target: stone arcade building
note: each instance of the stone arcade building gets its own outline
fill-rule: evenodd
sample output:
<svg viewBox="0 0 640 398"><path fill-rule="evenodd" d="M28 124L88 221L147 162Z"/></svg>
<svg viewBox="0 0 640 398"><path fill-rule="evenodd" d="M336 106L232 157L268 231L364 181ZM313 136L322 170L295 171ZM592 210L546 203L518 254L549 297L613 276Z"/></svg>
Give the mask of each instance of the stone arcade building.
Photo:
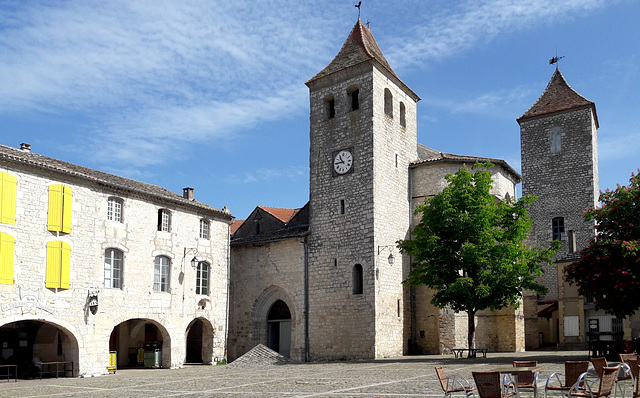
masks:
<svg viewBox="0 0 640 398"><path fill-rule="evenodd" d="M0 338L2 344L2 363L17 363L20 377L30 376L38 362L69 361L65 366L76 375L106 374L111 351L117 353L118 366L148 366L175 367L187 362L209 363L225 356L228 295L227 288L230 213L193 200L193 189L187 188L182 196L153 185L141 183L32 153L25 143L20 150L0 145L1 210L0 227Z"/></svg>

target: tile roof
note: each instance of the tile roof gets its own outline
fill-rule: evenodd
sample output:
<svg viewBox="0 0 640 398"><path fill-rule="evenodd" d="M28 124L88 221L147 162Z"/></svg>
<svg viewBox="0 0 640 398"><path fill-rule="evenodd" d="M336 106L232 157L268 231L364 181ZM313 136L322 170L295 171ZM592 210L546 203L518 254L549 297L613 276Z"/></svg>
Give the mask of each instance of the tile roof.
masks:
<svg viewBox="0 0 640 398"><path fill-rule="evenodd" d="M484 163L489 162L502 167L513 176L516 183L521 182L521 175L505 161L502 159L460 155L452 154L441 152L418 143L418 153L419 159L411 163L410 167L418 167L422 165L439 162L454 163Z"/></svg>
<svg viewBox="0 0 640 398"><path fill-rule="evenodd" d="M242 225L246 220L244 219L234 219L231 224L230 227L230 234L233 235Z"/></svg>
<svg viewBox="0 0 640 398"><path fill-rule="evenodd" d="M372 60L374 60L385 70L406 90L418 101L419 97L403 83L393 70L384 56L370 30L358 19L340 51L331 62L331 63L313 77L307 81L307 85L316 80L334 73L363 63Z"/></svg>
<svg viewBox="0 0 640 398"><path fill-rule="evenodd" d="M177 206L196 209L230 221L234 218L227 209L221 210L198 201L186 199L182 195L157 186L106 173L67 162L33 153L28 150L23 150L10 147L0 144L0 162L14 163L76 178L112 189L117 192L123 192L133 195L141 196L161 202L169 202Z"/></svg>
<svg viewBox="0 0 640 398"><path fill-rule="evenodd" d="M233 238L230 243L232 247L255 244L261 244L295 238L303 238L309 234L309 228L308 224L285 228L270 232L257 235L253 235L237 238Z"/></svg>
<svg viewBox="0 0 640 398"><path fill-rule="evenodd" d="M579 94L572 88L568 84L558 68L556 70L542 95L538 99L524 114L517 119L518 122L530 118L583 107L592 107L597 129L599 126L594 102L588 100Z"/></svg>
<svg viewBox="0 0 640 398"><path fill-rule="evenodd" d="M300 210L300 208L296 209L279 208L260 206L256 206L259 208L269 213L281 221L285 223L289 222Z"/></svg>

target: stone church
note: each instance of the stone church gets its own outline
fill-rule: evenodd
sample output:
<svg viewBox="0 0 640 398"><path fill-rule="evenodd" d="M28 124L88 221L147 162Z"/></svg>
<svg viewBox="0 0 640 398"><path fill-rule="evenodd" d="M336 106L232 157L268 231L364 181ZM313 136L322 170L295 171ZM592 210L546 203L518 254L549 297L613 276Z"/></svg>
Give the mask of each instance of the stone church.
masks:
<svg viewBox="0 0 640 398"><path fill-rule="evenodd" d="M431 292L425 288L411 288L401 284L409 272L409 258L397 252L396 241L409 238L412 227L419 219L412 212L427 198L440 192L446 184L445 175L478 162L491 162L495 197L499 199L514 198L521 176L503 160L444 153L417 143L416 103L421 99L397 75L385 58L369 29L359 19L335 58L307 82L310 101L310 201L299 209L281 209L258 206L246 220L238 221L232 226L228 358L233 361L260 342L293 359L310 360L389 357L412 353L441 353L467 344L467 316L429 305ZM507 308L499 312L486 311L478 315L476 345L499 351L517 351L525 349L524 316L522 309Z"/></svg>

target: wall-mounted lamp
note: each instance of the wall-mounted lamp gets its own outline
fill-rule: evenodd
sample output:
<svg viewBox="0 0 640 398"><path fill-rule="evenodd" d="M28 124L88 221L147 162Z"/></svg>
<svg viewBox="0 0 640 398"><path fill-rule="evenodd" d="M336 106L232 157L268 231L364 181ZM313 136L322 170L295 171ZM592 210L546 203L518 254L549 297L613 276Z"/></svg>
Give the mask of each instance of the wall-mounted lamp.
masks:
<svg viewBox="0 0 640 398"><path fill-rule="evenodd" d="M395 257L393 255L393 251L395 246L391 245L385 245L383 246L378 246L378 255L385 250L389 250L390 252L390 254L388 258L388 263L391 265L393 265L395 261Z"/></svg>
<svg viewBox="0 0 640 398"><path fill-rule="evenodd" d="M190 262L192 267L195 269L198 263L197 254L197 248L186 248L185 246L184 250L183 261L187 258L187 255L193 254L194 256L191 260Z"/></svg>

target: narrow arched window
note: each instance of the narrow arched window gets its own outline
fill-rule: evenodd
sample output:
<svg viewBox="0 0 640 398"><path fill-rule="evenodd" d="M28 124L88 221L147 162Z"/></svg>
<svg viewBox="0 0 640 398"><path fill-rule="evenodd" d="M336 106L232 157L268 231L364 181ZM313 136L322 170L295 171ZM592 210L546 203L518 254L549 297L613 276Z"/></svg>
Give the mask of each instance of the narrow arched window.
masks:
<svg viewBox="0 0 640 398"><path fill-rule="evenodd" d="M331 119L335 118L335 99L333 95L329 95L325 97L324 102L324 110L326 119Z"/></svg>
<svg viewBox="0 0 640 398"><path fill-rule="evenodd" d="M354 111L359 109L359 90L357 86L351 86L347 91L348 96L350 105L350 111Z"/></svg>
<svg viewBox="0 0 640 398"><path fill-rule="evenodd" d="M387 116L393 117L393 97L389 89L385 87L384 94L384 111Z"/></svg>
<svg viewBox="0 0 640 398"><path fill-rule="evenodd" d="M352 294L356 295L363 294L363 269L361 264L357 264L353 266L352 273Z"/></svg>
<svg viewBox="0 0 640 398"><path fill-rule="evenodd" d="M562 138L561 129L559 128L553 128L555 129L550 130L549 134L550 150L551 153L557 153L561 152L561 144Z"/></svg>
<svg viewBox="0 0 640 398"><path fill-rule="evenodd" d="M564 218L562 217L557 217L552 219L552 239L555 240L559 240L563 241L566 240L565 237L565 231Z"/></svg>
<svg viewBox="0 0 640 398"><path fill-rule="evenodd" d="M400 102L399 108L400 110L400 124L401 126L406 128L406 113L405 106L403 102Z"/></svg>

